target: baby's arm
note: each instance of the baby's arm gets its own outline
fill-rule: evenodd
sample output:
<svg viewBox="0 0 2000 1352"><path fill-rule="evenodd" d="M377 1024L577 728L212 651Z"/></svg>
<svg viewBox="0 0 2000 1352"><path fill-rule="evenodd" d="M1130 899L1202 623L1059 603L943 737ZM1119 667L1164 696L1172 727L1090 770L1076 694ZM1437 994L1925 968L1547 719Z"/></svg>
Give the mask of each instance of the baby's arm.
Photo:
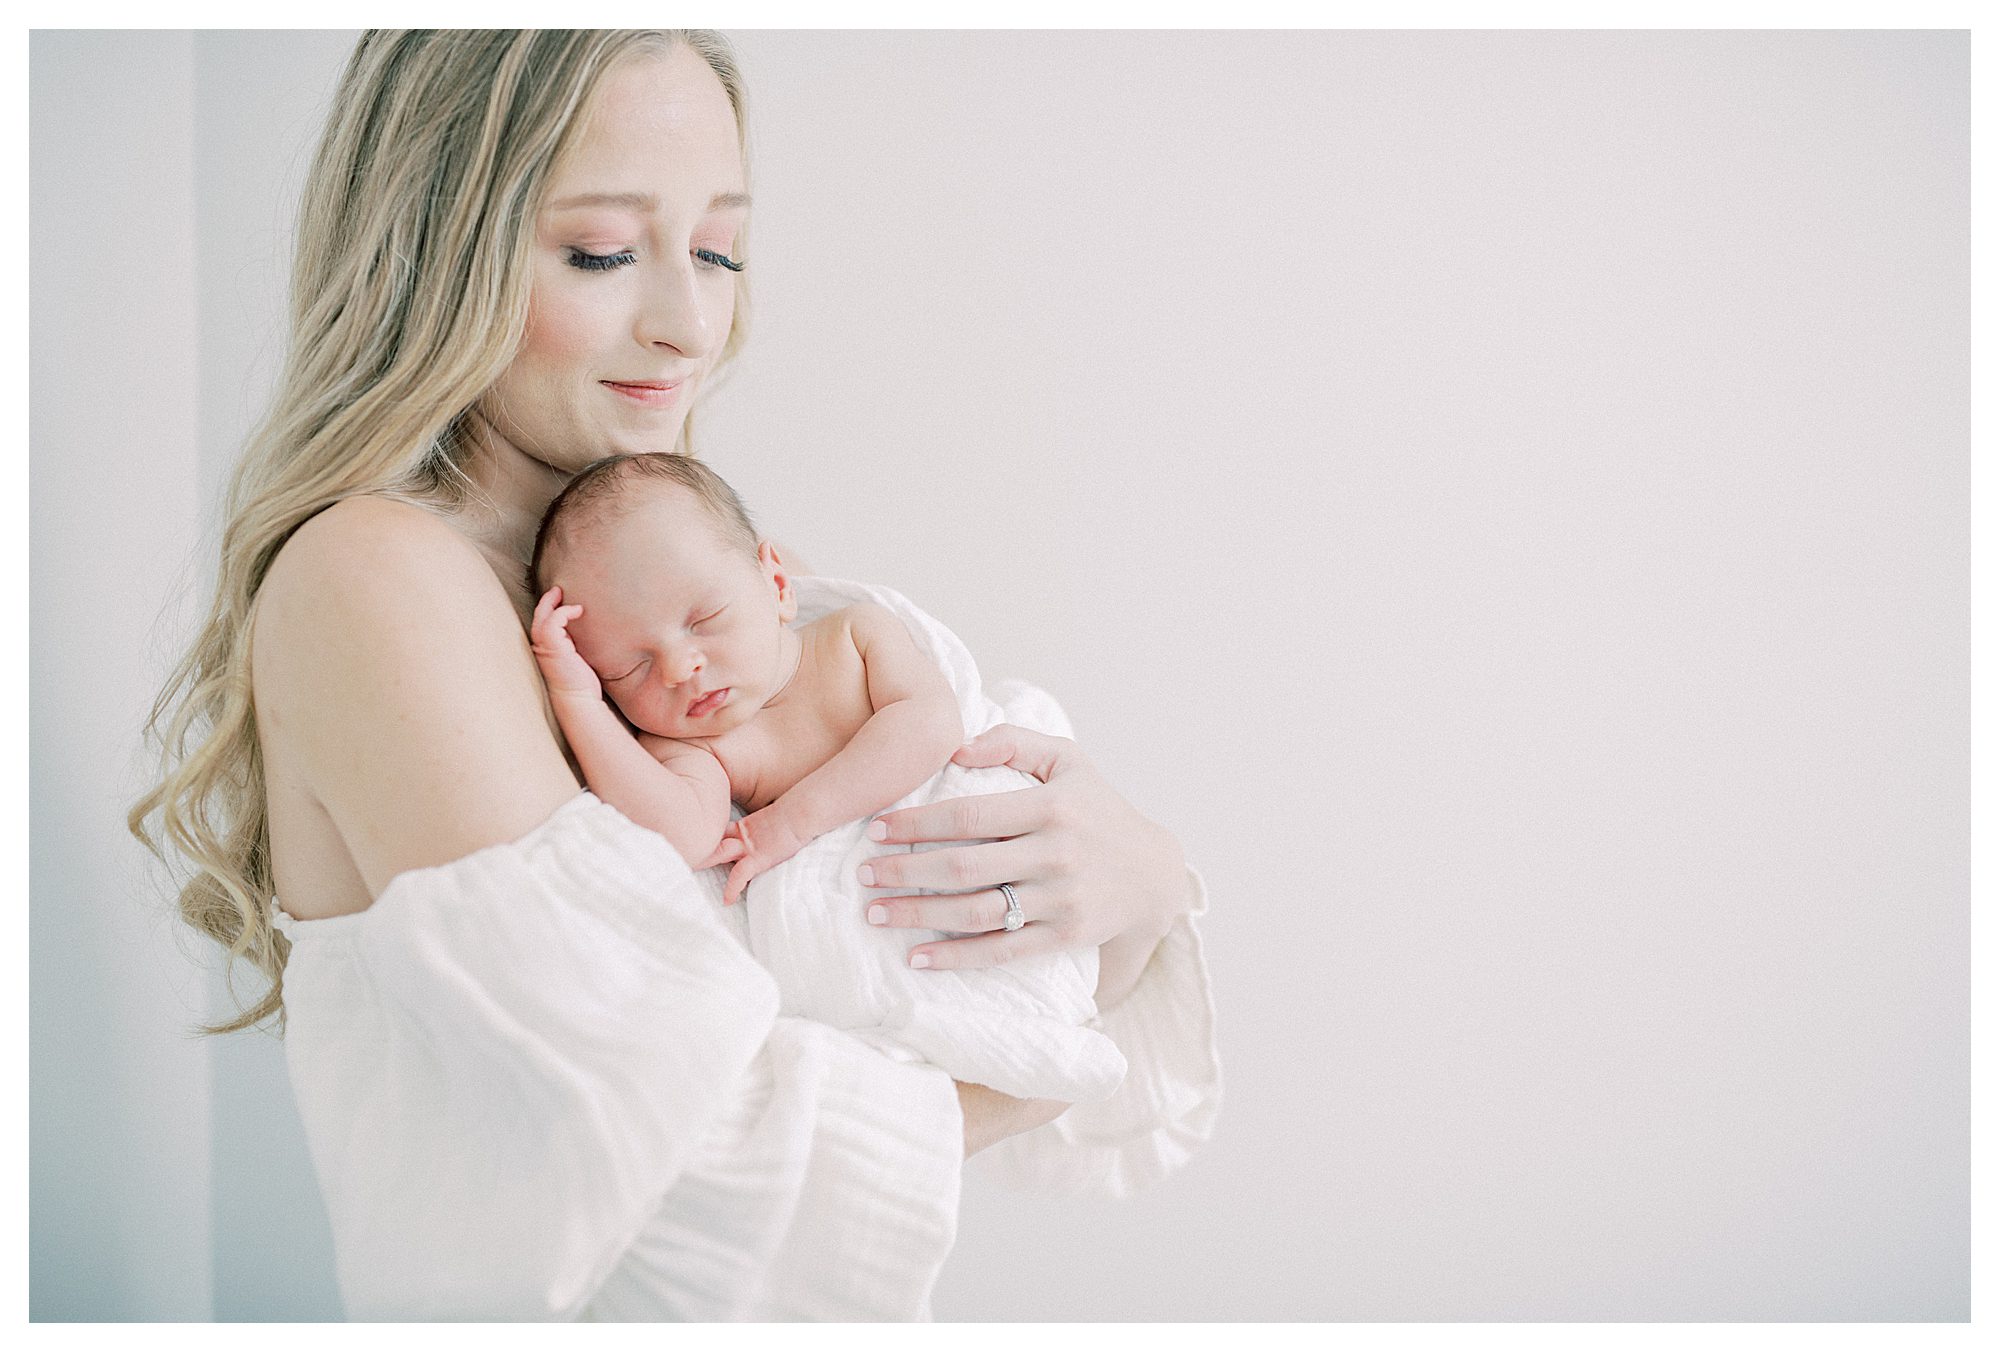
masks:
<svg viewBox="0 0 2000 1352"><path fill-rule="evenodd" d="M560 725L593 793L637 824L660 833L697 869L724 862L741 852L735 841L720 850L730 813L730 788L721 763L704 748L655 737L643 748L603 700L600 679L579 654L565 627L583 611L579 605L562 606L560 588L553 588L537 603L531 631L533 649Z"/></svg>
<svg viewBox="0 0 2000 1352"><path fill-rule="evenodd" d="M846 609L847 630L864 666L872 714L845 746L768 806L744 818L731 830L747 848L725 884L725 901L733 901L752 877L783 861L817 835L881 809L908 794L945 765L965 739L957 698L940 669L922 652L897 616L885 607L866 602Z"/></svg>

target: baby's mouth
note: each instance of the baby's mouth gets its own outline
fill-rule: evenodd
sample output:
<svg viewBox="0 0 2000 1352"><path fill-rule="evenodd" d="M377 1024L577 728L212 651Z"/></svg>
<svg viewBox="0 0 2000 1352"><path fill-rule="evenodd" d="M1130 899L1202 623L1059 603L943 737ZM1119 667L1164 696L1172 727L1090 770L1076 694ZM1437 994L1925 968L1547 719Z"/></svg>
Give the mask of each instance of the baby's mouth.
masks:
<svg viewBox="0 0 2000 1352"><path fill-rule="evenodd" d="M715 711L725 702L730 692L730 688L724 687L713 691L691 703L687 708L686 717L698 718Z"/></svg>

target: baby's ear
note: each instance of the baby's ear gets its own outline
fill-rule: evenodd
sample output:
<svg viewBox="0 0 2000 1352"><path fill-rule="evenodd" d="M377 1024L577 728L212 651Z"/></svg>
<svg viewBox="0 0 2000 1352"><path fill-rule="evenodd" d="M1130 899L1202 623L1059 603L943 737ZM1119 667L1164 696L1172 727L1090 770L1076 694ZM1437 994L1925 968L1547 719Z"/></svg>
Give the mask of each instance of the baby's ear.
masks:
<svg viewBox="0 0 2000 1352"><path fill-rule="evenodd" d="M758 554L760 563L767 578L773 585L777 596L779 615L782 622L790 623L797 615L797 600L790 577L773 544L767 540L759 543Z"/></svg>

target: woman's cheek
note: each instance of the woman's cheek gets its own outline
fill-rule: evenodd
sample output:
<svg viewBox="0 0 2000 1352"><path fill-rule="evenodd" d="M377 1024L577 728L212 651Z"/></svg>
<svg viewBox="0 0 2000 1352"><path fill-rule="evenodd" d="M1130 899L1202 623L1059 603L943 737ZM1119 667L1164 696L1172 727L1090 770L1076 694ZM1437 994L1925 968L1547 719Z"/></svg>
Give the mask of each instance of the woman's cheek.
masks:
<svg viewBox="0 0 2000 1352"><path fill-rule="evenodd" d="M559 296L551 298L538 297L531 305L520 356L545 372L584 367L597 346L597 337L603 321L592 313L593 307L581 297Z"/></svg>
<svg viewBox="0 0 2000 1352"><path fill-rule="evenodd" d="M711 372L719 361L731 330L736 306L737 287L732 275L730 280L715 287L719 294L712 304L706 327L714 338L700 366L704 376Z"/></svg>

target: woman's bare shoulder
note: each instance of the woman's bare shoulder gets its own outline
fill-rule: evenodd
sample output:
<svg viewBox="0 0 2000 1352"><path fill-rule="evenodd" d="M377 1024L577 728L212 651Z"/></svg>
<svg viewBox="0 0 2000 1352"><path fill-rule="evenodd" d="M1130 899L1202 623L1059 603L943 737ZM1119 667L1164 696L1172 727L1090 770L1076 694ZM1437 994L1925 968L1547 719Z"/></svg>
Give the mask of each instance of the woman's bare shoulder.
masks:
<svg viewBox="0 0 2000 1352"><path fill-rule="evenodd" d="M523 835L578 789L548 722L538 674L512 601L480 551L445 520L418 506L376 498L353 498L328 508L300 527L281 549L261 588L253 636L252 672L259 727L267 751L330 816L372 894L404 869L435 864Z"/></svg>
<svg viewBox="0 0 2000 1352"><path fill-rule="evenodd" d="M431 592L490 591L504 602L505 592L472 542L438 514L414 504L370 495L350 497L326 508L302 524L282 546L261 588L262 608L299 592L302 599L321 599L334 590L372 591L404 586L421 595Z"/></svg>
<svg viewBox="0 0 2000 1352"><path fill-rule="evenodd" d="M259 678L280 664L262 659L294 652L316 663L329 645L365 662L373 655L400 661L483 657L531 677L520 619L504 586L477 547L442 516L411 503L360 495L331 506L302 524L283 545L260 587L254 635Z"/></svg>

